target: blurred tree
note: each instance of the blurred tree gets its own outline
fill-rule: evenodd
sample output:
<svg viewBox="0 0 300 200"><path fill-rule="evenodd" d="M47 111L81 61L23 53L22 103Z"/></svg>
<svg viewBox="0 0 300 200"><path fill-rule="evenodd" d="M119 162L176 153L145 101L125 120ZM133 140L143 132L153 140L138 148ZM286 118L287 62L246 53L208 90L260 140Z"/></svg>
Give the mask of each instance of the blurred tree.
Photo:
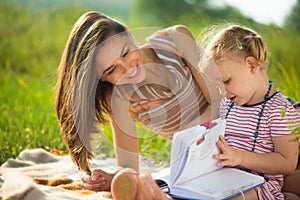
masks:
<svg viewBox="0 0 300 200"><path fill-rule="evenodd" d="M296 31L299 33L300 33L300 0L298 0L296 4L293 7L290 13L287 17L285 21L285 25L287 29L288 28Z"/></svg>
<svg viewBox="0 0 300 200"><path fill-rule="evenodd" d="M182 0L178 1L172 0L162 0L164 1L158 0L136 0L134 6L135 12L137 16L141 16L137 19L142 19L145 24L149 25L153 25L153 22L158 25L167 25L171 24L176 23L177 19L178 19L179 15L183 15L190 12L193 12L194 8L194 6L196 3L200 5L199 8L206 6L206 0Z"/></svg>
<svg viewBox="0 0 300 200"><path fill-rule="evenodd" d="M147 26L155 24L157 26L167 26L182 23L187 25L190 24L199 24L215 22L219 21L242 22L254 22L248 18L244 16L236 9L230 6L226 6L222 7L213 5L210 1L206 0L162 0L135 0L135 4L133 6L134 11L131 13L134 13L133 18L137 24L143 24Z"/></svg>

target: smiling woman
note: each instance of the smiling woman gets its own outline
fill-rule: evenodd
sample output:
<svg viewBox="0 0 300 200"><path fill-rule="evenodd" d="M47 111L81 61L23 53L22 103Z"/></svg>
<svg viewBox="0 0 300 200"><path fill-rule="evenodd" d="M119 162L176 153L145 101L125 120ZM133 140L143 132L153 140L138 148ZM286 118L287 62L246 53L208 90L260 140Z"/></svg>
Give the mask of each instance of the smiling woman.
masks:
<svg viewBox="0 0 300 200"><path fill-rule="evenodd" d="M139 172L139 151L138 134L135 123L138 122L167 139L172 139L175 132L199 123L205 122L218 117L219 104L221 96L219 86L208 78L216 79L220 76L215 67L199 69L198 64L201 52L190 31L187 27L179 25L174 26L152 33L146 40L145 45L137 45L133 35L123 24L101 13L89 12L82 15L73 27L60 63L57 86L56 110L65 143L68 148L73 159L77 166L88 173L83 179L85 188L97 190L109 190L114 174L108 174L98 168L90 172L88 160L93 157L92 133L99 133L98 124L109 122L112 127L114 139L115 150L119 166L132 168Z"/></svg>
<svg viewBox="0 0 300 200"><path fill-rule="evenodd" d="M135 84L139 83L144 80L145 76L145 70L141 66L146 61L150 62L148 57L144 58L143 54L144 54L143 50L138 48L137 44L135 44L134 38L129 36L127 32L123 32L115 35L106 40L103 44L99 45L98 51L96 55L96 66L99 77L101 80L109 82L116 85L129 84Z"/></svg>

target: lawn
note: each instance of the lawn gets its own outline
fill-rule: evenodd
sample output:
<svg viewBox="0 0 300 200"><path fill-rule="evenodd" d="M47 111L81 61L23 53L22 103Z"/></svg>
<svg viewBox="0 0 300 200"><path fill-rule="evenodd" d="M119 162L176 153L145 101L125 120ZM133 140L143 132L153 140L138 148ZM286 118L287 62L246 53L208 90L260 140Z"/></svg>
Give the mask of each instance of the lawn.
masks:
<svg viewBox="0 0 300 200"><path fill-rule="evenodd" d="M0 100L0 164L9 158L17 156L22 149L42 147L48 150L53 149L66 150L62 140L54 109L54 86L56 79L56 71L68 34L77 18L89 8L75 6L51 11L39 10L33 11L17 5L12 6L3 0L0 4ZM261 28L261 33L268 43L271 53L271 61L268 73L278 89L295 100L300 101L300 84L299 79L300 75L299 56L300 36L296 33L271 26ZM150 156L158 162L168 161L171 143L139 125L138 129L145 136L140 138L141 155ZM104 133L100 144L97 153L104 153L108 156L114 156L111 131L110 127L104 127ZM202 29L194 24L185 24L193 28L194 34ZM133 26L139 27L139 23Z"/></svg>

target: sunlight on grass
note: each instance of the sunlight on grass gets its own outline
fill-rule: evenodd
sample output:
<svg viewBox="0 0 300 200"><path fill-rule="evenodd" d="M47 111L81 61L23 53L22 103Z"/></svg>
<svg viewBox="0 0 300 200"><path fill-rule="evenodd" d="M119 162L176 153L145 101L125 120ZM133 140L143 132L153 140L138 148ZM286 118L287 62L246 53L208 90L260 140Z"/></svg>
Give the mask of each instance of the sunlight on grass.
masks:
<svg viewBox="0 0 300 200"><path fill-rule="evenodd" d="M69 33L75 21L87 8L76 6L71 6L51 11L39 10L33 11L17 5L11 5L5 1L1 1L0 6L0 48L0 103L0 152L0 164L9 158L17 156L22 149L42 147L47 150L54 149L67 151L63 143L54 108L53 88L56 78L56 73L60 58ZM261 32L270 48L271 54L271 62L268 72L276 87L288 96L295 100L300 102L300 83L299 52L300 40L299 35L290 31L272 27L262 27ZM141 155L153 157L157 162L168 161L171 147L171 143L138 124L137 128L142 137L139 138ZM103 153L113 158L114 154L112 132L110 126L105 126L103 133L102 141L97 149L97 153ZM198 21L194 18L189 20L181 16L180 21L191 28L196 37L203 27L209 25L210 21L204 17ZM129 27L143 27L139 23Z"/></svg>

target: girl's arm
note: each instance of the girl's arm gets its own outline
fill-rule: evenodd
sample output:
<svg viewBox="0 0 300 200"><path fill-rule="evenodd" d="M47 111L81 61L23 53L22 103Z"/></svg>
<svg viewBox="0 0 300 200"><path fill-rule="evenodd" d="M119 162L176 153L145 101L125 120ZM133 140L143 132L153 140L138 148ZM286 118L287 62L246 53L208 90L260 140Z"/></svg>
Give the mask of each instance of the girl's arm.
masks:
<svg viewBox="0 0 300 200"><path fill-rule="evenodd" d="M295 169L297 165L298 155L298 141L290 141L296 138L294 135L285 135L287 136L273 137L273 142L275 147L274 152L268 153L257 153L239 150L234 148L227 145L225 139L221 135L217 144L221 150L222 154L215 155L216 158L222 160L217 164L220 166L239 166L259 172L263 173L276 174L287 174L292 173Z"/></svg>

